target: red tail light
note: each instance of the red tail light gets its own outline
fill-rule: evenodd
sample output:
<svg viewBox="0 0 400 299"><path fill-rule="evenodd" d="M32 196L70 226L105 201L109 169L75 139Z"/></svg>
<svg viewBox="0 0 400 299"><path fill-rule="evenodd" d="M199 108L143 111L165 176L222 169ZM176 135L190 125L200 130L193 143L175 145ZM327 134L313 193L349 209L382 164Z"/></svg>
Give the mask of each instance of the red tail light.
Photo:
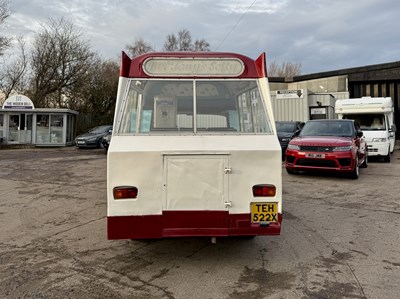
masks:
<svg viewBox="0 0 400 299"><path fill-rule="evenodd" d="M117 187L114 187L113 192L114 199L121 199L136 198L138 193L138 189L136 187L130 186L121 186Z"/></svg>
<svg viewBox="0 0 400 299"><path fill-rule="evenodd" d="M261 185L256 185L252 187L253 195L255 197L274 197L276 193L276 188L274 185L266 184L259 184Z"/></svg>

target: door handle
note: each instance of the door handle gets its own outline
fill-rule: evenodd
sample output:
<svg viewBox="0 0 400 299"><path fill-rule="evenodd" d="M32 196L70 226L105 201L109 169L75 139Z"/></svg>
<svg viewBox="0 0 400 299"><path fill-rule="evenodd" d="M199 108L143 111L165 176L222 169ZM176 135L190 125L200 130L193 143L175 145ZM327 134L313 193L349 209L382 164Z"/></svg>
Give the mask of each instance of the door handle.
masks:
<svg viewBox="0 0 400 299"><path fill-rule="evenodd" d="M232 206L232 202L230 201L226 201L224 202L225 206L225 207L230 208Z"/></svg>
<svg viewBox="0 0 400 299"><path fill-rule="evenodd" d="M225 174L229 174L232 173L232 168L225 168L224 170Z"/></svg>

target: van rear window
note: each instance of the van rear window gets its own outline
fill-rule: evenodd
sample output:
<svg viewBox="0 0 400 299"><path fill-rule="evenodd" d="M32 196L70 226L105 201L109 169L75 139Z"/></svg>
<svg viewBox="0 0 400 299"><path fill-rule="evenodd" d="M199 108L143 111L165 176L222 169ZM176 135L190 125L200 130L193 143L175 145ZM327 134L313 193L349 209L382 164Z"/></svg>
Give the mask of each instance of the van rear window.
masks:
<svg viewBox="0 0 400 299"><path fill-rule="evenodd" d="M202 133L257 133L272 134L271 127L262 98L258 90L257 80L244 79L236 80L136 80L132 79L129 83L129 88L122 102L122 108L117 118L116 134L150 134L154 133L173 134L177 132Z"/></svg>

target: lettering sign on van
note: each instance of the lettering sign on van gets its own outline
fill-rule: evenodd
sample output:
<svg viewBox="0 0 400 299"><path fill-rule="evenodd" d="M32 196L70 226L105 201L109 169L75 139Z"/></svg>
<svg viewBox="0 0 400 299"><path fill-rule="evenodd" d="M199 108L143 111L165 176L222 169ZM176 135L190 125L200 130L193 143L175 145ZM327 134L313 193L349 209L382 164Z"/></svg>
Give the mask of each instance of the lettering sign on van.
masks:
<svg viewBox="0 0 400 299"><path fill-rule="evenodd" d="M146 60L143 65L143 69L146 74L150 76L167 76L165 77L178 76L183 77L188 76L217 77L236 77L242 74L244 70L244 64L240 59L232 58L165 58L160 57L156 58L151 58Z"/></svg>

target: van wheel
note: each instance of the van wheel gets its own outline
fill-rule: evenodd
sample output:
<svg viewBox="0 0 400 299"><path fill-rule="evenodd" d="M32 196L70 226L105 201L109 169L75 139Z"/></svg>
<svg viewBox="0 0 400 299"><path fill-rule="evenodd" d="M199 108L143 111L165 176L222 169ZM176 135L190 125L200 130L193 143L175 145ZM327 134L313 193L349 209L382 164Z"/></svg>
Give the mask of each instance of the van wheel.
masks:
<svg viewBox="0 0 400 299"><path fill-rule="evenodd" d="M384 161L384 162L388 162L388 164L391 160L390 154L390 150L387 155L383 157Z"/></svg>
<svg viewBox="0 0 400 299"><path fill-rule="evenodd" d="M349 177L352 179L358 179L359 175L359 159L357 155L355 159L355 164L354 168L350 174Z"/></svg>

